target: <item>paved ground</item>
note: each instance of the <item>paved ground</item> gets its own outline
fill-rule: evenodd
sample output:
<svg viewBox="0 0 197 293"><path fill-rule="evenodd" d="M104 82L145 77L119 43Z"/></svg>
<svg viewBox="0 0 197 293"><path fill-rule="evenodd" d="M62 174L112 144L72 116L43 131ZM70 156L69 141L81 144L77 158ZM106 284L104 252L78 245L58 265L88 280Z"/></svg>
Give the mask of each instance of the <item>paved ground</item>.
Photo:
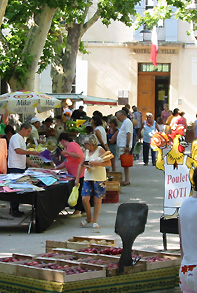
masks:
<svg viewBox="0 0 197 293"><path fill-rule="evenodd" d="M71 219L65 216L60 216L51 226L48 230L43 233L37 234L35 233L27 234L27 225L16 225L19 221L18 219L14 219L8 215L8 203L0 202L0 256L9 255L14 252L29 253L41 253L45 251L45 246L46 240L53 240L64 241L73 236L86 236L84 235L103 237L109 237L117 239L117 245L121 245L121 240L119 236L114 233L114 228L117 210L118 206L122 203L141 202L145 203L149 206L148 220L146 226L145 232L136 239L133 248L138 249L163 250L162 236L160 232L160 223L159 221L163 211L164 181L164 174L151 165L147 166L144 166L141 160L134 162L134 166L130 170L130 177L131 185L121 188L119 203L113 204L103 204L101 213L97 222L101 225L100 231L95 231L91 228L81 228L79 225L81 218ZM173 250L179 249L179 242L178 235L168 234L167 238L168 242L168 249ZM118 171L122 171L119 160L117 163L118 167ZM29 206L24 206L20 209L28 211Z"/></svg>

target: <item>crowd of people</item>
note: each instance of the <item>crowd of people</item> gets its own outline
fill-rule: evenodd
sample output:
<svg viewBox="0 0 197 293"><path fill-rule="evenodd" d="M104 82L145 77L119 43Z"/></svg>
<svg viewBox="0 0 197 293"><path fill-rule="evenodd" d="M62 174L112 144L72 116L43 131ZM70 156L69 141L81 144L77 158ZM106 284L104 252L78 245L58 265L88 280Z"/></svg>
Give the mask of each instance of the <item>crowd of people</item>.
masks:
<svg viewBox="0 0 197 293"><path fill-rule="evenodd" d="M62 155L66 159L58 166L55 167L59 169L65 168L75 179L75 185L80 184L78 201L74 211L71 217L77 217L86 216L85 220L81 221L82 228L90 223L96 228L100 227L97 221L101 206L102 198L105 197L105 183L109 170L116 171L116 160L123 154L130 154L134 153L134 159L139 159L139 151L135 153L135 145L143 142L143 162L146 167L149 162L149 154L151 137L156 131L168 133L173 126L182 123L187 130L187 123L183 112L176 108L172 112L168 110L168 105L164 104L164 109L161 113L161 117L157 118L157 121L154 120L152 113L146 113L146 118L143 122L142 114L134 104L131 108L128 104L113 115L106 117L98 110L94 111L91 120L86 126L86 135L83 144L83 150L79 144L64 130L59 136L58 140L63 148ZM47 138L57 134L53 125L54 120L50 117L46 118L42 123L37 117L33 117L29 122L22 123L18 134L10 124L6 126L2 138L6 138L8 151L7 173L23 173L27 166L40 167L29 159L29 155L39 156L39 152L27 150L27 144L29 143L37 145L43 142L43 137ZM73 111L73 104L64 109L63 115L66 120L86 119L86 114L82 105L77 109ZM19 210L19 205L15 203L10 203L10 214L15 217L19 217L24 213ZM123 167L124 173L124 179L121 183L122 186L130 185L130 167ZM114 158L105 162L97 160L105 151L109 151L113 154ZM152 164L154 166L156 162L156 153L151 148ZM94 206L94 216L91 215L91 206Z"/></svg>
<svg viewBox="0 0 197 293"><path fill-rule="evenodd" d="M66 158L62 163L56 166L56 169L66 169L68 173L75 178L75 184L79 189L79 195L77 204L74 208L74 212L70 216L71 218L80 217L85 217L80 223L81 227L91 226L95 229L99 229L98 219L103 199L106 195L106 182L109 169L116 172L116 160L123 154L130 154L134 153L135 159L139 159L139 152L135 153L135 145L143 142L143 158L144 166L147 166L149 162L150 143L152 135L156 132L164 132L168 134L178 125L183 125L186 132L187 128L187 122L184 116L184 112L176 108L172 112L165 103L160 117L155 120L152 113L146 113L146 118L143 122L142 114L135 105L130 109L130 105L127 104L113 116L105 117L98 110L94 111L91 120L86 127L86 135L83 142L83 147L73 140L69 133L63 132L59 134L58 141L63 148L60 154ZM51 117L46 118L41 125L41 120L34 116L29 122L22 123L18 132L10 125L5 125L1 136L6 142L8 152L7 167L7 173L24 173L26 166L39 167L36 163L32 162L29 157L30 155L39 156L39 152L27 149L27 144L32 143L36 145L43 142L43 136L48 137L56 135L55 130L52 126L54 121ZM197 287L196 276L197 276L196 247L197 241L195 223L196 216L197 180L197 170L195 170L193 179L194 183L194 191L192 197L185 200L180 210L179 229L182 257L183 257L179 275L181 289L185 292L195 292L190 290ZM70 106L62 114L69 120L86 119L86 114L83 110L83 105L75 110ZM9 212L14 217L21 217L24 213L19 210L19 204L15 202L11 202ZM124 167L124 181L120 184L124 186L130 185L130 167ZM100 159L107 150L113 154L114 158L103 161ZM156 166L156 152L151 149L152 165ZM193 125L194 139L197 139L197 118ZM91 209L92 205L94 208L93 215Z"/></svg>

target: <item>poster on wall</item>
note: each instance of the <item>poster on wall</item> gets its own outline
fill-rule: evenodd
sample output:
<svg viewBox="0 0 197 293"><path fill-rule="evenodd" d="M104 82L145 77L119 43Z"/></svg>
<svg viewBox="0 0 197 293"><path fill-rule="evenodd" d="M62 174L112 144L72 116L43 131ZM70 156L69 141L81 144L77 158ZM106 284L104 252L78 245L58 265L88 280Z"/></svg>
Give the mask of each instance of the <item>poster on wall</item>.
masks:
<svg viewBox="0 0 197 293"><path fill-rule="evenodd" d="M157 151L157 155L156 168L163 171L165 175L165 186L164 207L164 211L169 209L169 211L174 210L171 208L180 208L184 200L189 197L192 193L192 181L194 170L197 166L197 140L193 141L190 155L185 155L185 149L188 144L185 140L185 131L183 125L178 125L173 129L172 129L170 134L160 133L159 132L154 134L151 139L151 146L154 151ZM169 150L164 157L163 150L168 147Z"/></svg>

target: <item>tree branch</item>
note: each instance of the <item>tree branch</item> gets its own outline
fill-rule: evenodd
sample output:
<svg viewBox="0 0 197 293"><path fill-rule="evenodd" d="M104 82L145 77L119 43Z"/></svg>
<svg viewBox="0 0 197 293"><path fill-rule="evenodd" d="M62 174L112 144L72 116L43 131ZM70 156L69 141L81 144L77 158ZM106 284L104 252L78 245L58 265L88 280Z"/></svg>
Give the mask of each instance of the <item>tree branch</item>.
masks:
<svg viewBox="0 0 197 293"><path fill-rule="evenodd" d="M6 39L2 33L1 29L0 32L0 41L4 50L7 51L9 51L10 50L9 45L9 44Z"/></svg>
<svg viewBox="0 0 197 293"><path fill-rule="evenodd" d="M97 10L93 16L83 25L81 32L81 36L97 21L99 19L100 15L100 11L98 8Z"/></svg>

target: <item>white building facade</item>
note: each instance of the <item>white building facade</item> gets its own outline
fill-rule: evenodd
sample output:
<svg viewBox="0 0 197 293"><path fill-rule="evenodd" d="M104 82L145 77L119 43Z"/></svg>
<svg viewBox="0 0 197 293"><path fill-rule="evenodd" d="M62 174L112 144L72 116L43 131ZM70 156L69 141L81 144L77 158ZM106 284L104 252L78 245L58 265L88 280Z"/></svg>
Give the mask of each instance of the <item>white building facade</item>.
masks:
<svg viewBox="0 0 197 293"><path fill-rule="evenodd" d="M136 105L143 113L152 112L156 118L160 116L164 103L168 103L171 110L177 107L184 111L188 122L195 120L197 109L197 100L195 96L197 92L197 48L192 37L187 35L187 30L190 30L190 25L179 20L172 18L159 23L157 29L159 48L157 58L157 69L152 65L150 57L151 33L143 32L143 26L136 30L119 22L114 22L107 28L99 19L84 35L83 40L90 54L84 55L79 53L77 62L76 81L76 92L83 92L89 95L106 98L117 99L119 103L118 107L111 108L107 106L97 109L103 112L104 115L113 114L125 104ZM148 1L142 1L136 8L138 13L142 13L150 3ZM88 106L87 111L90 116L97 106ZM40 90L50 92L49 88L46 89L41 87Z"/></svg>

